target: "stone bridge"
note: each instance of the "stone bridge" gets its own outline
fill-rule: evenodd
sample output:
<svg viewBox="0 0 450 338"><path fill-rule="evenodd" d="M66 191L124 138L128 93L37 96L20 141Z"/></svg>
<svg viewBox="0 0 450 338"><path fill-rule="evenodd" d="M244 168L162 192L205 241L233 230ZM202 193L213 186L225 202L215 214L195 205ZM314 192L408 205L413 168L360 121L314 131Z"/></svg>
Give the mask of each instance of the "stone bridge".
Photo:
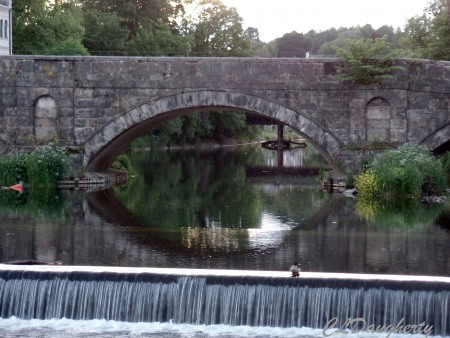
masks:
<svg viewBox="0 0 450 338"><path fill-rule="evenodd" d="M200 111L240 111L252 116L261 116L295 129L315 146L335 167L345 169L356 166L379 145L392 146L407 143L423 144L435 152L445 151L450 143L450 63L422 60L401 60L397 62L403 67L379 87L355 87L340 80L336 71L339 60L327 59L189 58L45 57L41 56L0 56L0 153L5 154L30 149L36 140L55 135L75 152L78 169L99 170L107 168L118 154L122 151L137 137L146 133L155 126L174 117Z"/></svg>

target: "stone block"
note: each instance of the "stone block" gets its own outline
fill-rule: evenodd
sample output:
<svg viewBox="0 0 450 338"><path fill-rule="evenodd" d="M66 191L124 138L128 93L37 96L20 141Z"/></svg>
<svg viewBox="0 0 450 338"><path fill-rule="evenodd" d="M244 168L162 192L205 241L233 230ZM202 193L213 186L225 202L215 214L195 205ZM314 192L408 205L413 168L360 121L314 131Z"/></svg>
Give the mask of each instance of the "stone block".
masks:
<svg viewBox="0 0 450 338"><path fill-rule="evenodd" d="M75 141L72 129L59 129L59 131L58 136L61 142L66 145L74 145L75 143Z"/></svg>
<svg viewBox="0 0 450 338"><path fill-rule="evenodd" d="M35 61L33 60L17 60L17 63L16 68L18 73L23 72L34 72L35 67L34 64Z"/></svg>
<svg viewBox="0 0 450 338"><path fill-rule="evenodd" d="M368 119L367 122L367 128L370 129L388 129L390 126L390 120L386 119L380 120L374 120Z"/></svg>
<svg viewBox="0 0 450 338"><path fill-rule="evenodd" d="M34 135L34 131L33 127L18 127L15 131L15 136L16 144L20 145L24 145L31 144L31 140L33 135Z"/></svg>
<svg viewBox="0 0 450 338"><path fill-rule="evenodd" d="M37 73L45 73L50 76L50 75L55 74L58 72L58 61L48 60L35 60L34 65L34 72Z"/></svg>
<svg viewBox="0 0 450 338"><path fill-rule="evenodd" d="M366 129L364 128L360 128L358 129L350 129L349 134L349 141L357 143L359 143L366 140Z"/></svg>
<svg viewBox="0 0 450 338"><path fill-rule="evenodd" d="M411 126L408 130L407 135L407 140L408 142L412 142L414 143L422 141L424 138L424 130L421 128L411 128Z"/></svg>
<svg viewBox="0 0 450 338"><path fill-rule="evenodd" d="M350 101L349 108L352 109L357 109L363 111L365 109L366 105L366 101L362 99L354 99Z"/></svg>
<svg viewBox="0 0 450 338"><path fill-rule="evenodd" d="M432 120L428 119L423 118L419 119L413 118L415 119L409 119L409 127L412 128L424 128L428 129Z"/></svg>
<svg viewBox="0 0 450 338"><path fill-rule="evenodd" d="M113 100L109 98L105 97L100 97L96 98L76 98L75 101L75 107L82 108L107 108L113 106Z"/></svg>
<svg viewBox="0 0 450 338"><path fill-rule="evenodd" d="M32 88L32 90L31 95L33 99L33 101L34 101L40 97L45 96L49 96L50 94L50 88L44 87L36 87Z"/></svg>
<svg viewBox="0 0 450 338"><path fill-rule="evenodd" d="M74 120L74 124L76 128L80 128L87 127L88 119L84 118L75 118Z"/></svg>
<svg viewBox="0 0 450 338"><path fill-rule="evenodd" d="M21 87L23 88L17 88L17 106L20 107L32 107L34 104L34 99L32 95L32 89L30 88L25 88Z"/></svg>
<svg viewBox="0 0 450 338"><path fill-rule="evenodd" d="M49 95L55 99L57 101L58 107L63 108L72 108L73 106L73 89L71 88L51 88L49 92Z"/></svg>
<svg viewBox="0 0 450 338"><path fill-rule="evenodd" d="M92 88L76 88L75 91L75 97L78 98L92 98L94 93L94 89Z"/></svg>
<svg viewBox="0 0 450 338"><path fill-rule="evenodd" d="M17 108L11 107L0 107L0 118L12 117L17 115Z"/></svg>
<svg viewBox="0 0 450 338"><path fill-rule="evenodd" d="M406 142L406 139L407 133L406 129L390 129L390 141L393 142L398 143L402 143Z"/></svg>
<svg viewBox="0 0 450 338"><path fill-rule="evenodd" d="M16 77L16 86L21 87L33 87L34 83L34 72L20 72L22 73L18 73Z"/></svg>
<svg viewBox="0 0 450 338"><path fill-rule="evenodd" d="M88 127L89 128L74 128L75 134L75 139L78 145L82 143L92 136L95 132L96 131L92 128Z"/></svg>
<svg viewBox="0 0 450 338"><path fill-rule="evenodd" d="M17 116L24 116L32 118L34 117L34 108L32 107L19 107L15 109Z"/></svg>
<svg viewBox="0 0 450 338"><path fill-rule="evenodd" d="M368 129L367 132L367 140L370 141L389 142L389 129Z"/></svg>
<svg viewBox="0 0 450 338"><path fill-rule="evenodd" d="M5 96L1 95L0 98L0 106L5 107L16 107L17 105L17 99L16 95L7 95Z"/></svg>
<svg viewBox="0 0 450 338"><path fill-rule="evenodd" d="M58 117L57 120L57 125L59 130L62 129L68 129L72 128L74 119L70 117Z"/></svg>
<svg viewBox="0 0 450 338"><path fill-rule="evenodd" d="M32 115L22 115L17 117L17 124L22 127L33 127L34 123L34 119Z"/></svg>
<svg viewBox="0 0 450 338"><path fill-rule="evenodd" d="M391 108L391 119L406 119L407 115L407 111L406 108Z"/></svg>
<svg viewBox="0 0 450 338"><path fill-rule="evenodd" d="M432 113L430 110L426 109L414 110L416 109L410 109L408 110L407 111L407 115L408 119L428 119L430 118Z"/></svg>
<svg viewBox="0 0 450 338"><path fill-rule="evenodd" d="M429 93L423 92L418 92L410 91L408 97L408 109L415 109L413 110L420 109L424 109L429 107Z"/></svg>
<svg viewBox="0 0 450 338"><path fill-rule="evenodd" d="M60 117L72 117L74 114L74 109L72 108L59 108L58 115Z"/></svg>
<svg viewBox="0 0 450 338"><path fill-rule="evenodd" d="M406 119L391 119L390 122L390 128L393 129L402 129L400 130L406 129L407 126Z"/></svg>
<svg viewBox="0 0 450 338"><path fill-rule="evenodd" d="M75 108L75 116L78 117L85 117L92 118L99 117L103 115L103 109L99 108Z"/></svg>

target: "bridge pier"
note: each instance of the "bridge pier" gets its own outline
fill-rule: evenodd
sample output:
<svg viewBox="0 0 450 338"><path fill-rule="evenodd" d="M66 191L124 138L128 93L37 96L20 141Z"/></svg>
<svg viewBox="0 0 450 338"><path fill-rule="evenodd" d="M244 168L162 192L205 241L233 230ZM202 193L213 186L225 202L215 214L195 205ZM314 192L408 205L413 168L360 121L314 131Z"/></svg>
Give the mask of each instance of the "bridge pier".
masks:
<svg viewBox="0 0 450 338"><path fill-rule="evenodd" d="M283 167L284 163L284 158L283 154L284 150L284 125L283 125L279 123L277 126L278 130L278 136L277 153L278 167L281 168Z"/></svg>

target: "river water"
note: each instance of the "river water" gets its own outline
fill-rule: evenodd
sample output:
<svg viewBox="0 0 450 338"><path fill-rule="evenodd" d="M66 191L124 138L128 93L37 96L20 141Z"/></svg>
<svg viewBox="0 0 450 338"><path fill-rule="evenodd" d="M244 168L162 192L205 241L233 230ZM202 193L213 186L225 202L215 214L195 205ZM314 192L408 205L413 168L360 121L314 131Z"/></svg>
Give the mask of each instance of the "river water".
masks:
<svg viewBox="0 0 450 338"><path fill-rule="evenodd" d="M206 151L170 151L136 152L129 154L138 174L128 185L97 192L25 192L22 196L12 191L0 193L0 262L27 259L53 262L58 261L68 265L89 265L267 270L287 271L294 261L299 261L304 271L426 275L449 276L450 269L450 207L446 205L421 205L413 207L379 207L361 204L351 198L320 191L315 177L306 175L309 168L325 167L323 159L310 147L283 153L284 169L276 168L279 162L276 152L254 146L248 147L213 149Z"/></svg>

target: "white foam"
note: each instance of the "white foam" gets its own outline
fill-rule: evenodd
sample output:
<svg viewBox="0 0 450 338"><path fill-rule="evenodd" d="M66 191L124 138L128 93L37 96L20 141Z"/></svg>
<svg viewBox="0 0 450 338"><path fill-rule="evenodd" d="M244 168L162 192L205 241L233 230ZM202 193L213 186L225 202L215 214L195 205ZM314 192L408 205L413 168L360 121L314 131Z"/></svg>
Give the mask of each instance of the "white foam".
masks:
<svg viewBox="0 0 450 338"><path fill-rule="evenodd" d="M245 276L262 277L273 277L290 278L290 272L276 271L231 270L197 269L150 268L117 267L103 266L66 266L34 265L29 266L19 265L10 265L0 264L0 271L25 271L48 272L83 272L100 273L104 272L123 273L147 273L177 275L202 276L234 276L241 277ZM426 276L401 275L364 274L346 273L302 272L300 278L340 279L355 280L385 280L410 282L414 281L425 282L437 282L450 283L450 277Z"/></svg>
<svg viewBox="0 0 450 338"><path fill-rule="evenodd" d="M255 337L259 336L270 337L299 337L303 336L324 338L323 330L319 329L303 328L284 328L262 327L215 325L208 326L204 325L196 325L165 323L132 323L101 320L95 320L81 321L65 319L55 320L23 320L12 317L8 319L0 319L0 332L13 334L22 331L31 330L37 333L40 331L48 332L49 330L57 332L61 334L67 333L68 336L74 336L80 334L100 335L117 333L130 335L149 334L161 334L165 333L178 334L185 336L207 335L213 337L221 336L244 337ZM356 334L334 334L330 337L336 338L351 337L380 338L385 338L388 334L372 334L360 332ZM395 338L423 338L424 335L415 335L395 334ZM333 333L330 330L327 334Z"/></svg>

